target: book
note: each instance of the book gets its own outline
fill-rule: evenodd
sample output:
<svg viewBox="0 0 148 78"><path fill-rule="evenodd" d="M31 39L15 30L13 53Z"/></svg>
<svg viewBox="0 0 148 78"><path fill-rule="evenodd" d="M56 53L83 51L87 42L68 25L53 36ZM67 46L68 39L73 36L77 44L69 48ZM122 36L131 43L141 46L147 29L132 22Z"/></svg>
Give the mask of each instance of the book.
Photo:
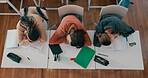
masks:
<svg viewBox="0 0 148 78"><path fill-rule="evenodd" d="M95 53L96 52L92 49L86 46L82 48L79 53L76 57L74 61L76 63L86 69L93 57Z"/></svg>

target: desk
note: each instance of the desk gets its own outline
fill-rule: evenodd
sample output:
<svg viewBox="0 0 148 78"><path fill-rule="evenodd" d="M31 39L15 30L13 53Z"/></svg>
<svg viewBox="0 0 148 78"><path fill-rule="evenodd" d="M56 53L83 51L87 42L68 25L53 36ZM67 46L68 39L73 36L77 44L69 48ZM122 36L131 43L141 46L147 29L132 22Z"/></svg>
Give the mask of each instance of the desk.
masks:
<svg viewBox="0 0 148 78"><path fill-rule="evenodd" d="M47 41L44 46L42 52L38 52L30 50L31 49L22 48L8 49L4 49L4 50L1 67L4 68L40 68L57 69L83 69L82 67L72 61L67 61L67 62L60 60L62 61L53 61L53 55L49 47L48 46L48 41ZM108 66L104 66L98 63L95 63L93 60L93 58L87 68L88 69L120 69L137 70L144 70L142 53L141 49L141 45L140 40L139 31L136 31L136 32L129 36L128 38L128 42L132 42L132 41L136 42L136 45L132 47L128 46L128 49L123 51L111 51L101 52L98 47L94 47L93 45L89 46L91 48L95 50L96 51L96 55L99 53L108 55L110 57L100 56L102 57L108 60L109 60L110 64ZM61 56L71 58L75 58L80 50L81 49L76 49L76 48L63 43L64 44L60 44L61 48L62 48L63 52L61 55ZM12 61L8 58L7 57L8 52L16 52L14 53L18 55L23 58L22 59L20 63L16 63ZM6 44L11 42L8 40L12 39L11 35L12 36L15 38L17 37L12 35L17 33L17 31L15 30L8 30L7 35L6 41L5 45L8 45ZM88 33L90 37L92 42L93 42L93 38L95 30L87 30ZM47 32L48 34L48 38L50 38L53 34L55 31L56 30L52 30ZM31 60L27 60L27 57L31 58L29 59ZM14 32L16 33L13 33Z"/></svg>
<svg viewBox="0 0 148 78"><path fill-rule="evenodd" d="M50 54L49 59L49 63L48 68L51 69L84 69L84 68L80 66L73 61L68 61L66 62L61 59L61 61L57 62L59 61L52 61L54 60L53 55L50 49L49 51L49 56ZM80 50L81 49L78 49L69 45L70 44L61 43L63 44L60 44L61 47L63 51L62 55L61 53L60 56L65 57L71 58L75 58L78 54ZM87 68L88 69L95 69L95 61L94 63L93 58ZM93 40L93 36L94 32L93 30L88 30L88 33L91 39L91 42ZM52 36L53 35L55 31L52 30L50 36ZM92 46L89 47L93 49L94 49L94 48L93 44Z"/></svg>
<svg viewBox="0 0 148 78"><path fill-rule="evenodd" d="M2 61L1 67L4 68L47 68L47 65L48 61L47 63L48 55L48 46L45 45L48 45L49 35L48 36L49 32L50 31L47 31L47 35L48 39L46 43L44 43L44 48L43 46L42 52L37 52L33 50L26 48L21 47L17 48L7 49L6 47L4 50ZM9 44L11 43L7 41L9 41L13 38L16 39L17 39L17 35L16 37L17 33L16 35L17 31L15 30L8 30L7 32L7 36L5 45ZM21 63L16 63L11 60L8 58L7 59L7 54L10 52L12 52L16 54L22 58L23 59L19 62ZM28 56L30 59L29 61L27 58ZM11 38L9 38L10 36ZM12 36L14 37L11 37Z"/></svg>
<svg viewBox="0 0 148 78"><path fill-rule="evenodd" d="M132 47L128 46L128 49L123 51L112 51L104 52L100 52L98 47L95 47L96 51L97 52L99 53L108 55L110 57L105 57L101 56L104 58L108 60L109 60L110 64L107 66L103 66L97 63L96 64L96 69L125 69L140 70L144 70L143 61L141 46L140 40L139 31L136 31L136 32L129 36L128 38L128 42L134 42L132 41L136 42L136 45Z"/></svg>

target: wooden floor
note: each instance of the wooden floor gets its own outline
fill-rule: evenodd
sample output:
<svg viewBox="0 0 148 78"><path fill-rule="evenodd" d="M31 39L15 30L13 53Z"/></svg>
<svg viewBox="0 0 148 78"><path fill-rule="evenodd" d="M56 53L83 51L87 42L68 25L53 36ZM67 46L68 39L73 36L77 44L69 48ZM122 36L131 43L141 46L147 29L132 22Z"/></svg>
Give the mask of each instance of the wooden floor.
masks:
<svg viewBox="0 0 148 78"><path fill-rule="evenodd" d="M135 3L133 4L135 5L130 5L129 10L127 16L122 20L125 22L136 30L138 30L140 31L140 35L142 50L143 58L144 62L144 66L145 70L141 71L135 70L71 70L73 69L67 70L63 70L57 69L59 70L52 69L46 70L48 69L29 69L15 68L9 69L11 68L0 68L0 78L148 78L148 35L148 0L130 0ZM7 30L10 29L16 29L16 25L19 19L19 16L0 16L0 66L1 64L4 46L6 35ZM83 20L85 26L88 31L88 29L92 30L95 29L93 25L93 21L94 22L98 23L99 17L100 9L90 9L89 13L87 10L87 6L88 2L87 0L78 0L74 2L70 2L70 4L74 4L79 5L84 7L85 9ZM48 11L49 21L51 25L57 24L56 25L58 26L60 22L60 19L57 11ZM45 0L44 2L41 0L41 6L48 7L58 7L64 5L66 4L61 4L60 0ZM104 5L115 4L115 0L92 0L92 5ZM8 8L7 4L0 4L0 12L15 12L13 11L9 11ZM24 0L23 7L26 6L34 6L33 0ZM19 8L20 0L12 0L14 5L18 8Z"/></svg>

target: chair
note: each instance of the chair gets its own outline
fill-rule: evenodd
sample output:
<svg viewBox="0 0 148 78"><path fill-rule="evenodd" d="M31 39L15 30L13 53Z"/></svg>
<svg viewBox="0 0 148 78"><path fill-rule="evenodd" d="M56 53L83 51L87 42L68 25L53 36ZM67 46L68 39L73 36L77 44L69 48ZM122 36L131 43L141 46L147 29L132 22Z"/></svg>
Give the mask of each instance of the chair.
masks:
<svg viewBox="0 0 148 78"><path fill-rule="evenodd" d="M83 26L84 24L82 21L82 17L84 12L84 8L80 6L76 5L64 5L66 6L59 7L58 10L58 12L61 19L63 15L72 13L73 14L77 14L81 17L78 17L81 19L78 19L82 22Z"/></svg>
<svg viewBox="0 0 148 78"><path fill-rule="evenodd" d="M9 3L7 4L11 6L9 7L11 7L18 13L0 13L0 15L20 15L21 17L21 14L19 10L8 0L0 0L0 3ZM21 0L20 9L22 8L22 4L23 0Z"/></svg>
<svg viewBox="0 0 148 78"><path fill-rule="evenodd" d="M125 17L128 11L128 8L122 7L124 6L114 5L108 5L110 6L106 6L102 8L100 14L100 18L104 15L109 14L113 14L119 16L121 18Z"/></svg>
<svg viewBox="0 0 148 78"><path fill-rule="evenodd" d="M77 14L81 16L83 16L83 14L84 8L80 6L76 5L66 5L58 8L58 12L60 17L64 15L69 13L73 13Z"/></svg>
<svg viewBox="0 0 148 78"><path fill-rule="evenodd" d="M119 5L110 5L106 6L102 8L101 7L100 18L99 18L100 20L102 16L107 14L111 14L116 15L120 18L123 19L121 18L125 17L128 11L128 9ZM97 25L94 21L94 26L96 26Z"/></svg>

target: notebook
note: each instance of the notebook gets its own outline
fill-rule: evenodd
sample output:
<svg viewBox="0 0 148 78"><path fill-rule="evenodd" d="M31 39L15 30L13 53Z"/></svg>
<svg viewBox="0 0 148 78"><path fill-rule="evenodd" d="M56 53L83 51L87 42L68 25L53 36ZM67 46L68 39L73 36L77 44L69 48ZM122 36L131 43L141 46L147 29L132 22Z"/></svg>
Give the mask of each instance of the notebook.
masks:
<svg viewBox="0 0 148 78"><path fill-rule="evenodd" d="M96 52L92 49L86 46L87 47L83 47L80 51L78 55L76 57L74 61L76 63L86 69L89 64L95 53Z"/></svg>

